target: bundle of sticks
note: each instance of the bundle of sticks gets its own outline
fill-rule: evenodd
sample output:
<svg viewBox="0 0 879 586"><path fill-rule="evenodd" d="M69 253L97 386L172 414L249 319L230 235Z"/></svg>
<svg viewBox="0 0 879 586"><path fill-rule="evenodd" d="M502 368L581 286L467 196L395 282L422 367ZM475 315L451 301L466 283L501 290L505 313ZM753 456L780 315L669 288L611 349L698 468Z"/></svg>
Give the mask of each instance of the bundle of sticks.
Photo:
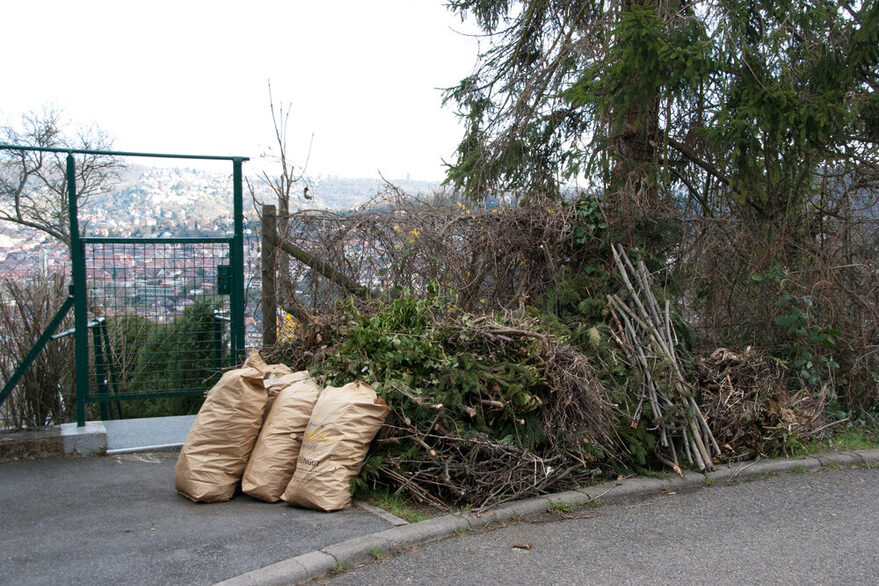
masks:
<svg viewBox="0 0 879 586"><path fill-rule="evenodd" d="M633 264L621 245L615 244L613 248L614 260L624 286L623 293L608 295L609 306L617 327L614 337L627 356L630 366L640 372L640 393L633 417L633 428L638 426L646 404L649 405L653 425L659 436L657 456L681 475L680 451L690 465L695 464L701 472L713 469L713 460L721 451L694 397L693 388L684 377L682 365L676 350L677 339L672 324L669 300L660 306L651 288L652 277L641 260Z"/></svg>

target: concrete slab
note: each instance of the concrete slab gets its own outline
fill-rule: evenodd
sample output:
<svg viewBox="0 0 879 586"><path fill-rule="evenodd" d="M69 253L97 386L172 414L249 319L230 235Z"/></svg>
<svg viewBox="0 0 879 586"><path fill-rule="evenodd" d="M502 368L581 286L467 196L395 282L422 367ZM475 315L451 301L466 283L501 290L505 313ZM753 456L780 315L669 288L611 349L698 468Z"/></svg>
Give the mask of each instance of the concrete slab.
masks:
<svg viewBox="0 0 879 586"><path fill-rule="evenodd" d="M179 448L183 443L195 419L195 415L163 417L116 420L103 421L107 434L107 454L114 455L136 452L170 450Z"/></svg>
<svg viewBox="0 0 879 586"><path fill-rule="evenodd" d="M107 431L102 422L88 422L80 428L75 422L59 425L60 432L63 442L65 454L85 456L91 456L105 453L107 449Z"/></svg>

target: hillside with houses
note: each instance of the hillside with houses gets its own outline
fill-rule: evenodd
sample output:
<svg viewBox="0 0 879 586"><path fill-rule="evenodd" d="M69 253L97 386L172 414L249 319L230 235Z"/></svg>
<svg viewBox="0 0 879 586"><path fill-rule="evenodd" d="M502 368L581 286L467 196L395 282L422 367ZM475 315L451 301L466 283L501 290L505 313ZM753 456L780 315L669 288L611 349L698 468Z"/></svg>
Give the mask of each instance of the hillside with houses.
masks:
<svg viewBox="0 0 879 586"><path fill-rule="evenodd" d="M184 237L224 235L232 232L232 173L192 168L129 166L122 170L114 190L108 193L95 195L81 207L80 220L84 235L98 237ZM66 247L43 233L7 224L0 226L0 278L25 278L40 270L51 272L61 271L70 260ZM308 185L310 200L297 193L291 205L293 209L311 208L344 211L363 205L387 187L380 179L345 178L333 176L320 176L303 179L301 189ZM277 199L261 179L255 176L249 178L244 194L245 238L251 240L257 238L255 203L274 203ZM408 180L394 181L394 185L407 193L425 195L433 192L439 187L436 183Z"/></svg>

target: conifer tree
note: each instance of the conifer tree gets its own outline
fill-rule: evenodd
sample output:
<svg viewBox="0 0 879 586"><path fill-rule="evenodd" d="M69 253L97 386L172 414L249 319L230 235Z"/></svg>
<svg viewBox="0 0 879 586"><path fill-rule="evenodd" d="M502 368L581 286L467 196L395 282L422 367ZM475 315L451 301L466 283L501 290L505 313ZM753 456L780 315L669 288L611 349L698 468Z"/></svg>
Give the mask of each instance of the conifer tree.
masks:
<svg viewBox="0 0 879 586"><path fill-rule="evenodd" d="M450 7L464 18L474 18L488 42L472 75L447 91L446 100L456 103L467 127L447 179L477 202L499 192L513 193L521 202L559 198L559 184L578 176L602 196L609 207L650 214L673 206L706 216L733 214L766 223L799 221L808 205L820 199L828 207L838 206L854 189L874 190L879 183L879 96L879 1L721 0L713 3L672 0L452 0Z"/></svg>

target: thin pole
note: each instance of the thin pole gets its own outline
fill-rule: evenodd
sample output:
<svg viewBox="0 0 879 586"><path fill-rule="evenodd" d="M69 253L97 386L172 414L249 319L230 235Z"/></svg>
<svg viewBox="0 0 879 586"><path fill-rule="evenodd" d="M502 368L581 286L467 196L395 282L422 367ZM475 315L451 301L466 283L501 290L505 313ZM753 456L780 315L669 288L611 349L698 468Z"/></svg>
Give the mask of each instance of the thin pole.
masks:
<svg viewBox="0 0 879 586"><path fill-rule="evenodd" d="M68 153L66 163L70 233L70 241L73 278L75 346L75 374L77 414L76 412L77 427L85 426L85 410L88 393L88 366L89 362L88 343L88 329L86 275L83 246L81 242L78 222L77 201L75 178L75 162L72 154Z"/></svg>
<svg viewBox="0 0 879 586"><path fill-rule="evenodd" d="M234 365L242 362L244 358L245 341L244 320L244 295L243 260L244 256L243 239L243 189L242 166L243 159L233 159L233 199L234 231L231 254L232 288L230 305L232 353Z"/></svg>
<svg viewBox="0 0 879 586"><path fill-rule="evenodd" d="M0 392L0 406L5 401L24 374L48 342L62 322L64 318L73 306L73 297L71 293L65 300L62 306L55 315L34 346L29 352L22 363L15 370Z"/></svg>

